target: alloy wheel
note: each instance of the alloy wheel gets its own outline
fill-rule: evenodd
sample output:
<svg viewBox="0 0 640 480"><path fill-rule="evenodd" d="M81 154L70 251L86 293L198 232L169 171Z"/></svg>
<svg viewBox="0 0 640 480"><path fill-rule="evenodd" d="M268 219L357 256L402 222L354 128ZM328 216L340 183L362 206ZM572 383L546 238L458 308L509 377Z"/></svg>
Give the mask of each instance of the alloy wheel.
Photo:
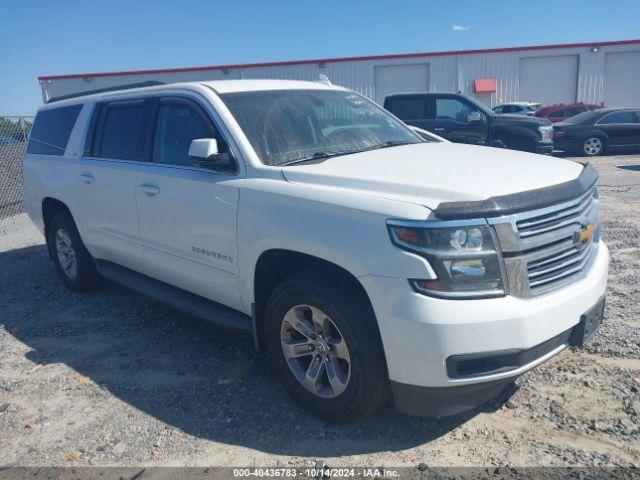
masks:
<svg viewBox="0 0 640 480"><path fill-rule="evenodd" d="M602 151L603 147L603 141L596 137L592 137L585 140L583 147L584 151L587 155L598 155Z"/></svg>
<svg viewBox="0 0 640 480"><path fill-rule="evenodd" d="M324 398L334 398L340 395L348 386L351 370L351 360L348 347L342 334L334 322L323 312L317 308L307 305L297 305L290 309L285 315L281 324L280 335L283 353L290 370L296 379L310 392L317 396Z"/></svg>
<svg viewBox="0 0 640 480"><path fill-rule="evenodd" d="M69 279L75 279L77 275L78 261L77 263L76 253L69 235L63 228L56 230L55 239L55 244L57 257L62 270Z"/></svg>

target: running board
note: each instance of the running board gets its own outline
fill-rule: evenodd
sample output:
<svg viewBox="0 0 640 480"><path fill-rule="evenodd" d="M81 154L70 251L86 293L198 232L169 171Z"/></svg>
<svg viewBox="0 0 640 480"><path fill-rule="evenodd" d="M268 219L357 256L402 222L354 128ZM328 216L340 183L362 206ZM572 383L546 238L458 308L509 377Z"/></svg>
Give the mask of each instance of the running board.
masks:
<svg viewBox="0 0 640 480"><path fill-rule="evenodd" d="M177 309L186 312L224 328L250 334L254 333L251 317L228 307L200 296L110 262L96 261L96 267L99 273L106 278Z"/></svg>

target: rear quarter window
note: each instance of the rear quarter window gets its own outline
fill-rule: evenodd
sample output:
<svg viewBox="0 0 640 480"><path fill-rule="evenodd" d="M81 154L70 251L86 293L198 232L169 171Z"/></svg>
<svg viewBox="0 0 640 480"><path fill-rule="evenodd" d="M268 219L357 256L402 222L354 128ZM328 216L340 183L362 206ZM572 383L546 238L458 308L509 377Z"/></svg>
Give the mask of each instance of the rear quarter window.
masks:
<svg viewBox="0 0 640 480"><path fill-rule="evenodd" d="M33 125L29 139L27 150L27 154L58 155L63 155L66 149L69 138L78 116L82 108L82 104L49 109L38 112Z"/></svg>

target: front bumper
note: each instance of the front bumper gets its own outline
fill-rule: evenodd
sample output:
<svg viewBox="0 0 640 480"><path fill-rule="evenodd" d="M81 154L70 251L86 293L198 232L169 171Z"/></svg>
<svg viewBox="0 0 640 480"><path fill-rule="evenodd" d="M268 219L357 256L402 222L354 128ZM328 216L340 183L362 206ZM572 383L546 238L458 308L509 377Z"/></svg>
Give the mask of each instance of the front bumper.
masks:
<svg viewBox="0 0 640 480"><path fill-rule="evenodd" d="M581 316L603 296L606 288L609 254L605 243L599 242L594 261L586 277L557 291L529 299L520 299L510 296L499 298L472 300L447 300L428 297L411 291L405 278L361 276L361 281L369 293L377 316L397 407L407 406L402 392L412 391L407 398L422 398L436 394L429 402L420 401L428 414L445 415L460 411L482 402L519 376L560 352L569 342L564 342L519 366L485 375L474 375L451 377L447 371L447 359L453 356L512 350L530 350L572 329L579 323ZM444 410L431 408L435 397L441 397L450 408ZM416 414L416 407L402 409ZM469 394L470 400L457 401ZM417 395L416 388L423 392Z"/></svg>
<svg viewBox="0 0 640 480"><path fill-rule="evenodd" d="M395 382L391 382L395 406L397 410L410 415L421 416L438 417L456 414L474 408L499 395L504 388L516 378L508 378L474 384L448 387L419 387ZM568 346L579 346L583 343L585 324L588 319L585 313L579 324L540 344L526 350L512 350L459 356L467 359L468 364L478 367L509 370L514 370L533 362L546 360ZM604 296L592 309L598 311L598 315L601 320L604 309ZM447 368L450 374L450 360L454 357L448 357Z"/></svg>

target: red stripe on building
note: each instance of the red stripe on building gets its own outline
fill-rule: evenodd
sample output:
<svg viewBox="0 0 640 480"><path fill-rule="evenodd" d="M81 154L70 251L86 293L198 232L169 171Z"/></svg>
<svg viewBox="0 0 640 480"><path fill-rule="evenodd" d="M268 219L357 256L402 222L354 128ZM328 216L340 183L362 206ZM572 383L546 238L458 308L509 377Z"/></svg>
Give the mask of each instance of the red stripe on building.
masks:
<svg viewBox="0 0 640 480"><path fill-rule="evenodd" d="M300 65L322 63L334 63L356 61L400 59L454 55L463 55L523 51L592 47L640 44L640 39L632 40L586 43L561 44L484 49L402 54L318 59L274 62L239 64L195 67L163 69L157 69L90 73L59 75L39 76L38 80L42 81L60 79L88 78L116 76L191 72L211 70L235 69L257 67L266 67Z"/></svg>

